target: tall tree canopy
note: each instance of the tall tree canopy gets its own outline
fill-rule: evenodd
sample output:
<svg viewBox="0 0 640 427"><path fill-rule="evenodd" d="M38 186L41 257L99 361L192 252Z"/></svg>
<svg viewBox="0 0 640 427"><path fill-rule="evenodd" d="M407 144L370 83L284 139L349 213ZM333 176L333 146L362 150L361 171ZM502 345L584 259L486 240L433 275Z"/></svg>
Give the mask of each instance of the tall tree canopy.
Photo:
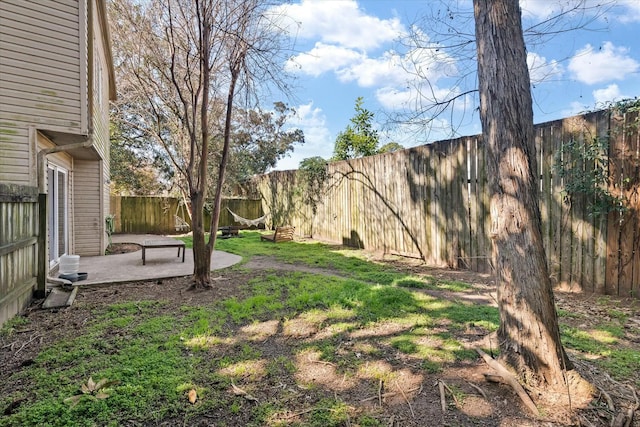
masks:
<svg viewBox="0 0 640 427"><path fill-rule="evenodd" d="M135 133L131 134L121 127L122 123L118 121L112 121L110 128L110 175L111 183L110 187L112 194L123 195L157 195L171 192L173 185L173 169L165 152L161 146L152 144L149 140Z"/></svg>
<svg viewBox="0 0 640 427"><path fill-rule="evenodd" d="M363 107L364 101L363 97L357 97L355 104L355 108L356 114L350 119L351 123L346 129L338 134L335 144L333 159L338 160L368 156L376 154L379 141L378 132L374 129L372 121L375 114Z"/></svg>
<svg viewBox="0 0 640 427"><path fill-rule="evenodd" d="M194 261L194 286L210 287L210 263L215 241L227 164L230 154L236 98L245 101L247 111L258 92L255 82L271 82L272 87L283 87L281 33L267 12L270 3L258 0L115 0L111 3L112 31L114 38L116 68L119 73L119 100L115 115L129 131L140 135L163 147L177 174L181 177L191 205ZM209 237L205 243L204 204L212 183L214 198ZM216 153L217 164L210 165L211 153Z"/></svg>
<svg viewBox="0 0 640 427"><path fill-rule="evenodd" d="M236 109L234 114L231 143L231 151L229 161L229 174L227 180L229 185L244 181L250 176L264 173L275 166L278 161L294 149L294 144L304 144L304 133L299 129L294 129L286 126L287 120L296 112L281 102L276 102L272 111L266 111L260 108L248 109Z"/></svg>

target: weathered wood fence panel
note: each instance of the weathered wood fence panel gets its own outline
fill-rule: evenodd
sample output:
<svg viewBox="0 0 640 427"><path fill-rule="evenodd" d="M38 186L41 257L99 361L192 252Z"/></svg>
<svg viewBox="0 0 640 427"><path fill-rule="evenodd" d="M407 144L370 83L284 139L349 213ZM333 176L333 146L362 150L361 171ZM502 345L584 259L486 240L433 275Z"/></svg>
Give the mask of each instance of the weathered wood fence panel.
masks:
<svg viewBox="0 0 640 427"><path fill-rule="evenodd" d="M280 171L257 177L254 181L265 210L272 212L273 225L294 224L297 233L351 246L424 259L430 265L490 272L491 244L490 195L487 183L485 146L479 135L438 142L393 153L330 163L321 200L315 213L303 201L296 171ZM536 125L536 151L542 233L551 277L556 285L576 290L625 296L640 296L640 144L633 114L611 118L608 110ZM593 216L588 209L589 201L583 196L566 197L563 179L554 169L557 156L567 160L570 153L562 149L569 140L584 142L612 135L609 156L613 191L628 197L630 208L623 215ZM584 170L594 165L577 165Z"/></svg>
<svg viewBox="0 0 640 427"><path fill-rule="evenodd" d="M115 217L115 233L144 234L174 234L183 233L184 231L177 229L175 216L178 216L188 223L190 223L188 212L182 204L180 199L171 197L143 196L111 196L110 202L111 212ZM229 198L223 200L219 226L225 226L238 225L233 219L227 208L244 218L254 219L263 215L261 200L253 200ZM205 220L208 229L209 217L206 213Z"/></svg>
<svg viewBox="0 0 640 427"><path fill-rule="evenodd" d="M638 129L628 125L632 123L637 123L638 113L631 113L612 117L611 123L615 126L611 131L610 158L610 169L616 195L622 195L629 203L629 210L622 214L614 212L609 217L607 235L608 254L606 268L607 284L607 293L622 295L640 294L640 218L640 146Z"/></svg>
<svg viewBox="0 0 640 427"><path fill-rule="evenodd" d="M0 184L0 325L24 309L30 301L36 285L37 269L38 203L38 189L34 187Z"/></svg>

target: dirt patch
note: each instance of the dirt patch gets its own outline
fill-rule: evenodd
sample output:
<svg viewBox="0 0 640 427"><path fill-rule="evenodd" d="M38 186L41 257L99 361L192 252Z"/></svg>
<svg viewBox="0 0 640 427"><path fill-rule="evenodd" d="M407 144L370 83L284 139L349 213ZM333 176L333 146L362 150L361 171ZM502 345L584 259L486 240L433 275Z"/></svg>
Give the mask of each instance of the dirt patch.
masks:
<svg viewBox="0 0 640 427"><path fill-rule="evenodd" d="M260 402L272 402L274 406L285 405L289 411L279 414L281 425L303 423L309 407L325 399L340 399L357 413L368 413L389 426L539 426L572 425L609 425L609 413L600 405L574 412L561 408L546 412L543 417L533 417L524 408L511 389L501 384L486 382L483 373L492 371L480 360L445 364L442 371L432 372L425 368L422 360L403 353L388 345L381 345L378 336L391 336L402 331L402 324L383 323L342 336L334 355L338 362L325 362L318 351L296 352L297 344L319 342L332 334L325 319L298 316L286 319L266 319L261 323L231 327L229 334L235 343L212 350L211 358L222 358L248 343L267 360L293 363L296 367L294 374L284 368L279 376L266 375L259 361L244 369L253 374L236 377L234 383ZM269 275L271 271L298 271L329 275L341 275L336 271L280 262L268 257L254 257L241 271L227 270L217 277L211 290L186 291L191 283L190 277L84 288L79 291L73 306L62 310L48 311L39 309L37 303L26 313L30 321L27 329L18 329L12 335L0 337L0 394L5 395L22 386L13 374L32 364L41 350L62 339L78 334L92 318L92 311L110 304L130 301L161 300L165 302L158 307L158 316L175 314L185 305L199 306L233 297L242 298L245 284L250 280ZM640 317L638 300L610 299L612 310L594 302L598 297L559 293L557 299L558 308L581 314L568 320L586 330L614 315L626 318L624 342L635 346L639 344ZM428 268L392 260L394 268L419 275L431 275L442 279L463 281L473 285L473 291L464 293L427 290L422 291L450 299L473 298L480 304L494 304L492 278L488 275ZM250 410L235 414L221 411L193 421L190 425L213 425L244 426L252 422ZM486 336L482 329L471 326L469 330L451 332L454 338L471 346L478 345ZM345 376L340 366L351 361L362 366L355 375ZM446 392L446 411L441 410L440 380L454 393ZM579 367L597 378L597 372L586 361ZM183 424L181 419L158 420L157 425ZM139 245L126 244L113 250L139 250ZM622 397L629 398L628 392L623 395L610 394L619 407ZM640 375L638 371L628 384L638 384ZM624 386L611 381L609 390ZM640 427L637 414L632 426Z"/></svg>

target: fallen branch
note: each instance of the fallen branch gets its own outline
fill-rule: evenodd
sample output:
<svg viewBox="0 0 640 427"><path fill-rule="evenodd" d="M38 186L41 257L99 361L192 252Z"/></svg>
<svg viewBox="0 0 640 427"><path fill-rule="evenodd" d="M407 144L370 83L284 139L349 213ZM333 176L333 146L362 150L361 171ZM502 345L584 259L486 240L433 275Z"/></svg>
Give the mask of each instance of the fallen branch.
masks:
<svg viewBox="0 0 640 427"><path fill-rule="evenodd" d="M318 410L318 411L323 410L329 411L332 409L328 408L309 408L309 409L301 411L285 416L281 417L285 419L290 419L295 418L302 415Z"/></svg>
<svg viewBox="0 0 640 427"><path fill-rule="evenodd" d="M32 337L17 350L15 351L15 355L16 355L21 351L29 344L39 337L39 334L35 333L37 334L32 335Z"/></svg>
<svg viewBox="0 0 640 427"><path fill-rule="evenodd" d="M14 345L18 343L18 341L14 341L14 342L7 344L2 347L2 349L11 348L9 349L13 350Z"/></svg>
<svg viewBox="0 0 640 427"><path fill-rule="evenodd" d="M585 416L581 415L579 415L578 418L581 426L588 427L596 427L595 425L588 420Z"/></svg>
<svg viewBox="0 0 640 427"><path fill-rule="evenodd" d="M502 376L488 373L484 373L485 380L496 383L504 384L508 384Z"/></svg>
<svg viewBox="0 0 640 427"><path fill-rule="evenodd" d="M381 378L379 381L378 394L379 406L382 407L382 392L383 382Z"/></svg>
<svg viewBox="0 0 640 427"><path fill-rule="evenodd" d="M489 401L489 399L488 397L482 388L472 383L468 382L466 383L473 388L481 394L485 400Z"/></svg>
<svg viewBox="0 0 640 427"><path fill-rule="evenodd" d="M488 365L498 372L499 375L511 386L528 409L535 415L539 415L539 412L534 403L524 389L513 375L503 366L500 363L493 359L483 351L478 348L476 350Z"/></svg>
<svg viewBox="0 0 640 427"><path fill-rule="evenodd" d="M336 366L334 363L326 361L318 360L312 360L309 355L307 358L307 360L311 363L316 363L330 366L334 367Z"/></svg>
<svg viewBox="0 0 640 427"><path fill-rule="evenodd" d="M359 402L365 402L374 400L379 399L384 399L388 397L393 397L397 395L399 393L395 392L385 392L387 393L383 393L380 395L373 396L366 398L363 399ZM420 390L420 388L416 387L417 388L413 388L406 391L407 393L411 393Z"/></svg>
<svg viewBox="0 0 640 427"><path fill-rule="evenodd" d="M627 414L627 419L624 425L624 427L630 427L635 413L640 407L640 402L638 398L637 394L635 390L632 386L628 385L634 397L635 401L635 406L632 407L628 409Z"/></svg>
<svg viewBox="0 0 640 427"><path fill-rule="evenodd" d="M454 402L455 402L457 406L459 403L456 396L451 389L444 381L440 380L441 383L444 387L451 395L454 400Z"/></svg>
<svg viewBox="0 0 640 427"><path fill-rule="evenodd" d="M401 392L404 399L409 407L413 418L415 418L415 414L411 404L408 399L403 389L396 383L396 386L400 391Z"/></svg>
<svg viewBox="0 0 640 427"><path fill-rule="evenodd" d="M624 427L626 424L626 415L623 410L622 412L621 410L615 417L611 423L611 427Z"/></svg>
<svg viewBox="0 0 640 427"><path fill-rule="evenodd" d="M395 415L392 415L389 420L387 427L394 427L395 423Z"/></svg>
<svg viewBox="0 0 640 427"><path fill-rule="evenodd" d="M447 407L446 403L446 399L444 385L441 381L438 381L438 386L440 394L441 406L442 412L446 412Z"/></svg>
<svg viewBox="0 0 640 427"><path fill-rule="evenodd" d="M231 384L232 386L232 391L234 395L242 396L246 399L251 401L258 402L258 399L251 395L241 388L237 386L232 382Z"/></svg>
<svg viewBox="0 0 640 427"><path fill-rule="evenodd" d="M599 390L603 396L607 403L608 409L612 411L613 413L615 410L615 406L613 401L609 394L604 390L602 389Z"/></svg>

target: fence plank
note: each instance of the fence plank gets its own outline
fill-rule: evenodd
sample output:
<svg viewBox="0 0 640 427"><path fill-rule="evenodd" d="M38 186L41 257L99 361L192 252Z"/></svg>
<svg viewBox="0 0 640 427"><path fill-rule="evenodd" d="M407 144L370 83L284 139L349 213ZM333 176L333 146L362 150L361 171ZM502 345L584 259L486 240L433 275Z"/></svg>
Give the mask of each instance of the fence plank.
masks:
<svg viewBox="0 0 640 427"><path fill-rule="evenodd" d="M636 127L634 132L629 137L632 142L631 158L632 162L631 169L629 175L630 181L628 185L629 203L629 212L635 216L635 233L633 237L633 251L634 257L632 263L634 270L630 290L630 296L640 298L640 187L640 134ZM628 125L631 127L637 126L639 118L636 114Z"/></svg>
<svg viewBox="0 0 640 427"><path fill-rule="evenodd" d="M620 291L620 281L622 273L620 236L621 230L621 223L624 219L619 212L611 212L608 218L607 241L607 250L608 254L607 258L606 277L606 293L612 295L618 295ZM624 150L624 143L621 131L623 125L624 117L617 115L612 115L610 123L610 138L609 169L611 180L611 184L610 191L617 196L621 194L621 189L619 184L623 176L623 164L621 154Z"/></svg>
<svg viewBox="0 0 640 427"><path fill-rule="evenodd" d="M453 174L453 180L456 187L456 200L453 205L454 209L456 233L458 242L455 254L455 268L469 268L468 257L469 250L468 223L468 181L467 156L467 138L459 138L455 148L455 152Z"/></svg>
<svg viewBox="0 0 640 427"><path fill-rule="evenodd" d="M481 216L478 219L479 231L481 235L480 241L482 242L480 249L481 251L479 260L484 260L480 271L485 273L494 272L492 261L492 250L493 252L492 242L490 237L491 229L490 204L490 191L488 181L486 151L486 145L480 137L478 139L478 192L480 196L480 208L477 213Z"/></svg>
<svg viewBox="0 0 640 427"><path fill-rule="evenodd" d="M478 186L477 181L477 138L469 138L467 142L468 146L468 164L469 186L469 196L468 200L469 218L468 233L469 231L469 259L470 269L474 271L478 271L478 258L479 254L477 224L477 213L478 207L477 190Z"/></svg>
<svg viewBox="0 0 640 427"><path fill-rule="evenodd" d="M552 147L549 127L536 129L537 139L536 143L540 148L540 160L541 164L540 171L540 203L542 235L550 277L555 284L555 280L553 261L555 254L553 250L552 237L552 206L553 202L552 189L553 166Z"/></svg>
<svg viewBox="0 0 640 427"><path fill-rule="evenodd" d="M571 237L571 253L570 278L569 285L572 290L577 290L582 289L584 236L584 222L587 217L585 203L585 197L582 195L573 195L571 199L571 203L569 207L571 216L571 225L568 230ZM569 131L570 133L569 138L577 141L580 146L584 147L586 136L586 123L584 117L580 117L571 122L573 125ZM587 166L581 159L576 159L577 162L576 167L584 173ZM567 142L567 137L563 142Z"/></svg>
<svg viewBox="0 0 640 427"><path fill-rule="evenodd" d="M563 286L571 286L572 277L571 274L571 260L572 253L571 249L572 239L572 233L571 210L569 205L565 202L565 198L563 192L563 181L561 181L557 189L557 202L559 210L558 214L559 222L559 261L560 265L559 284ZM572 136L565 129L566 124L564 123L555 130L554 137L556 148L561 154L562 160L567 164L570 160L570 156L567 150L563 149L563 143L567 141Z"/></svg>
<svg viewBox="0 0 640 427"><path fill-rule="evenodd" d="M583 249L583 262L581 282L581 290L590 293L595 292L596 284L594 280L596 265L596 258L595 249L597 229L599 225L599 221L597 217L588 211L589 200L585 198L584 201L584 226L582 239ZM601 132L598 128L601 114L597 113L585 114L585 143L591 144L600 137ZM585 164L585 170L592 170L597 166L593 163Z"/></svg>
<svg viewBox="0 0 640 427"><path fill-rule="evenodd" d="M425 249L426 255L426 262L431 265L437 265L438 260L436 254L438 250L437 242L437 221L436 223L437 213L436 208L435 173L434 166L436 163L435 157L437 156L433 145L425 146L426 152L425 166L426 198L425 202L427 214L424 219L425 227L425 241L428 243Z"/></svg>
<svg viewBox="0 0 640 427"><path fill-rule="evenodd" d="M623 216L620 226L619 274L618 295L626 297L630 295L633 288L634 270L639 267L634 266L635 253L638 248L636 242L640 225L636 208L637 190L634 195L632 183L637 178L638 170L634 168L634 158L638 149L636 144L637 140L630 132L630 126L637 120L637 113L625 113L623 117L622 129L620 129L620 136L616 139L618 143L615 154L619 159L620 168L619 172L619 190L629 204L629 208Z"/></svg>
<svg viewBox="0 0 640 427"><path fill-rule="evenodd" d="M436 257L438 265L443 267L447 266L446 245L447 234L446 219L446 211L447 177L446 173L447 163L446 151L443 151L443 143L435 143L434 144L434 178L435 194L433 203L435 204L436 214L435 219L436 223L435 227L436 233L436 242L437 248Z"/></svg>

